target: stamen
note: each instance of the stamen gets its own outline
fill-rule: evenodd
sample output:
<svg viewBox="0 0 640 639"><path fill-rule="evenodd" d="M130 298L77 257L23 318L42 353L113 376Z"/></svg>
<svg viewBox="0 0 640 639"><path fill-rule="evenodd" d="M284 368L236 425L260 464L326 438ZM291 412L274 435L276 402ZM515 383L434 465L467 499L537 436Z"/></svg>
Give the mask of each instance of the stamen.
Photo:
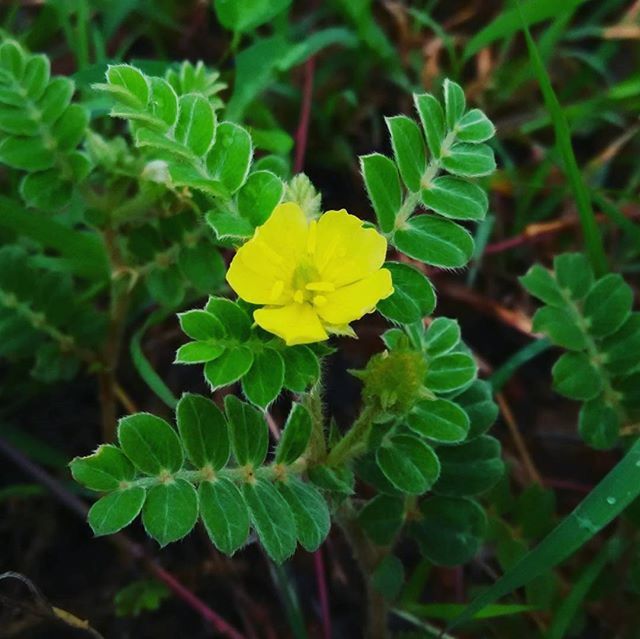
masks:
<svg viewBox="0 0 640 639"><path fill-rule="evenodd" d="M300 304L304 302L304 292L301 290L297 290L294 294L294 300L295 302Z"/></svg>
<svg viewBox="0 0 640 639"><path fill-rule="evenodd" d="M320 295L316 295L313 299L313 301L314 305L318 306L322 306L326 304L328 300L326 296Z"/></svg>
<svg viewBox="0 0 640 639"><path fill-rule="evenodd" d="M305 288L310 291L331 292L335 292L335 286L333 283L325 281L313 281L315 282L310 282L306 284Z"/></svg>

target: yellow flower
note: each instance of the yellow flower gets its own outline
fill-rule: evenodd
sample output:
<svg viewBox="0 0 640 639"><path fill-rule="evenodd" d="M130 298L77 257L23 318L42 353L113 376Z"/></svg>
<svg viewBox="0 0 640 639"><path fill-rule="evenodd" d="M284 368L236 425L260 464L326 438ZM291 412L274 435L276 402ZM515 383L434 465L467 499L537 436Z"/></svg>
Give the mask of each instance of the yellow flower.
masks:
<svg viewBox="0 0 640 639"><path fill-rule="evenodd" d="M390 271L382 268L388 243L375 229L363 228L363 221L343 210L325 212L318 220L308 221L298 204L290 202L278 205L270 217L237 252L227 274L227 281L240 298L250 303L264 306L254 312L254 320L263 329L279 336L289 345L303 344L326 340L329 333L354 335L349 323L374 310L377 303L393 293Z"/></svg>

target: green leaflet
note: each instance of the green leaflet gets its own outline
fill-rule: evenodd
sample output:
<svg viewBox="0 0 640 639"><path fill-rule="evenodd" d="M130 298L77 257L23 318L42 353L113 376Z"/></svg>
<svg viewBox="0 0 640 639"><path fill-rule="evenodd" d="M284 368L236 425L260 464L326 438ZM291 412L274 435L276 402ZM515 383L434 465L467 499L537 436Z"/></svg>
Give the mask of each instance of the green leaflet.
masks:
<svg viewBox="0 0 640 639"><path fill-rule="evenodd" d="M396 216L402 205L402 192L398 172L394 163L389 158L377 153L360 157L361 169L366 189L373 206L379 225L383 232L391 232L394 228Z"/></svg>
<svg viewBox="0 0 640 639"><path fill-rule="evenodd" d="M243 495L248 507L252 524L256 531L262 544L269 555L275 562L281 563L294 553L296 546L296 522L290 507L274 486L262 480L258 480L254 483L247 483L243 485Z"/></svg>
<svg viewBox="0 0 640 639"><path fill-rule="evenodd" d="M302 404L294 403L292 407L276 450L275 461L279 464L292 464L305 452L308 445L312 430L312 421L310 413Z"/></svg>
<svg viewBox="0 0 640 639"><path fill-rule="evenodd" d="M295 477L290 477L286 481L278 482L277 487L293 514L296 526L296 536L303 548L311 553L317 550L329 533L331 523L329 510L325 500L315 487L300 480Z"/></svg>
<svg viewBox="0 0 640 639"><path fill-rule="evenodd" d="M146 493L140 486L116 491L103 497L93 504L88 515L88 522L96 536L102 536L112 534L129 525L137 516L142 508L145 501Z"/></svg>
<svg viewBox="0 0 640 639"><path fill-rule="evenodd" d="M431 265L442 267L455 268L464 266L470 258L473 252L473 239L467 231L453 222L430 215L418 215L407 222L406 227L398 229L394 234L393 241L397 248L411 257Z"/></svg>
<svg viewBox="0 0 640 639"><path fill-rule="evenodd" d="M238 465L243 466L248 465L257 466L263 463L267 453L268 445L268 429L263 416L257 409L232 395L227 395L225 399L225 409L230 427L229 435L230 435L231 448Z"/></svg>
<svg viewBox="0 0 640 639"><path fill-rule="evenodd" d="M437 565L453 566L465 563L476 554L484 537L487 524L486 516L482 508L474 500L436 496L424 500L420 506L422 518L413 525L412 533L418 542L421 552L431 561Z"/></svg>
<svg viewBox="0 0 640 639"><path fill-rule="evenodd" d="M393 437L377 450L376 457L378 465L388 480L398 489L409 494L422 494L436 482L440 473L440 463L433 449L424 442L416 437L404 435L398 435Z"/></svg>
<svg viewBox="0 0 640 639"><path fill-rule="evenodd" d="M118 439L124 453L138 469L147 474L158 474L163 471L174 472L181 468L183 461L183 453L179 438L176 433L166 421L148 413L138 413L121 419L118 425Z"/></svg>
<svg viewBox="0 0 640 639"><path fill-rule="evenodd" d="M434 310L436 302L435 294L428 278L415 268L408 265L396 262L386 262L384 266L391 272L394 290L393 294L386 299L380 301L377 306L377 310L390 320L400 323L413 323L419 321Z"/></svg>
<svg viewBox="0 0 640 639"><path fill-rule="evenodd" d="M245 543L249 532L249 514L241 493L233 483L225 479L220 479L213 482L203 482L199 488L200 515L211 540L220 551L231 556L236 551Z"/></svg>
<svg viewBox="0 0 640 639"><path fill-rule="evenodd" d="M185 392L178 403L176 409L176 415L178 430L188 457L197 469L209 466L214 470L218 470L226 465L229 455L228 426L224 416L218 407L210 400L205 397Z"/></svg>
<svg viewBox="0 0 640 639"><path fill-rule="evenodd" d="M277 398L282 389L285 369L284 361L278 352L270 348L266 348L255 353L251 367L242 379L242 389L247 398L254 404L264 409Z"/></svg>
<svg viewBox="0 0 640 639"><path fill-rule="evenodd" d="M197 521L199 509L197 492L192 484L182 479L177 479L170 482L154 486L148 490L142 513L142 521L147 534L158 541L161 546L181 539L191 531Z"/></svg>
<svg viewBox="0 0 640 639"><path fill-rule="evenodd" d="M134 469L130 461L117 447L110 445L101 445L92 455L82 458L75 458L70 465L71 471L75 480L92 490L101 491L115 490L120 487L121 482L128 482L134 478Z"/></svg>

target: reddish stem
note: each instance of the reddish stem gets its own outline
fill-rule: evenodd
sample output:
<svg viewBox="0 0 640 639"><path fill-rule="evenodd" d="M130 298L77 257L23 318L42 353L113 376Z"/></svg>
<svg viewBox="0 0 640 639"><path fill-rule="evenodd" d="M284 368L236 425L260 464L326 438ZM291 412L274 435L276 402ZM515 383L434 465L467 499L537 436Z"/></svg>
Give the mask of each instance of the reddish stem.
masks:
<svg viewBox="0 0 640 639"><path fill-rule="evenodd" d="M245 637L189 590L167 571L138 544L132 541L123 534L119 533L107 538L111 542L124 550L136 560L142 560L147 570L163 583L188 605L212 625L215 630L229 639L245 639ZM56 479L39 466L30 460L5 439L0 438L0 453L11 460L26 474L30 476L48 489L60 503L83 519L86 519L89 509L86 503L70 492Z"/></svg>
<svg viewBox="0 0 640 639"><path fill-rule="evenodd" d="M295 137L295 150L294 173L298 173L303 170L306 151L313 90L313 86L315 67L315 58L311 57L306 61L304 69L304 81L299 122Z"/></svg>
<svg viewBox="0 0 640 639"><path fill-rule="evenodd" d="M331 639L332 633L332 629L329 602L328 591L326 580L326 574L322 551L322 546L313 553L314 559L314 565L318 590L320 599L323 633L323 639Z"/></svg>

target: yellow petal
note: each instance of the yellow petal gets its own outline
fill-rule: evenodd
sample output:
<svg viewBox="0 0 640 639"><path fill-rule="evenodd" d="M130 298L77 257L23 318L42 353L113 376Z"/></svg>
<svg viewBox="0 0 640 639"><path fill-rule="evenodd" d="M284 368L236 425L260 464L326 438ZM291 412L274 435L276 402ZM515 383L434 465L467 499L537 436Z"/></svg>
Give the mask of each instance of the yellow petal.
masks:
<svg viewBox="0 0 640 639"><path fill-rule="evenodd" d="M315 310L308 304L300 304L294 303L286 306L273 308L265 308L254 311L254 320L261 328L282 338L290 346L298 344L304 344L327 340L328 336L322 325Z"/></svg>
<svg viewBox="0 0 640 639"><path fill-rule="evenodd" d="M297 204L285 203L275 208L271 216L262 226L257 228L254 236L238 250L232 261L226 277L229 284L239 297L250 303L257 304L287 304L292 300L291 282L298 255L303 251L307 233L307 222L303 212Z"/></svg>
<svg viewBox="0 0 640 639"><path fill-rule="evenodd" d="M340 288L334 292L326 294L327 302L316 308L323 322L334 325L344 325L360 318L365 314L374 310L377 303L393 293L391 274L387 269L381 269L357 282Z"/></svg>
<svg viewBox="0 0 640 639"><path fill-rule="evenodd" d="M355 216L349 214L344 210L328 211L318 219L315 242L315 263L323 280L330 281L338 287L353 283L364 278L378 270L384 262L387 248L387 240L373 228L363 228L363 221Z"/></svg>

